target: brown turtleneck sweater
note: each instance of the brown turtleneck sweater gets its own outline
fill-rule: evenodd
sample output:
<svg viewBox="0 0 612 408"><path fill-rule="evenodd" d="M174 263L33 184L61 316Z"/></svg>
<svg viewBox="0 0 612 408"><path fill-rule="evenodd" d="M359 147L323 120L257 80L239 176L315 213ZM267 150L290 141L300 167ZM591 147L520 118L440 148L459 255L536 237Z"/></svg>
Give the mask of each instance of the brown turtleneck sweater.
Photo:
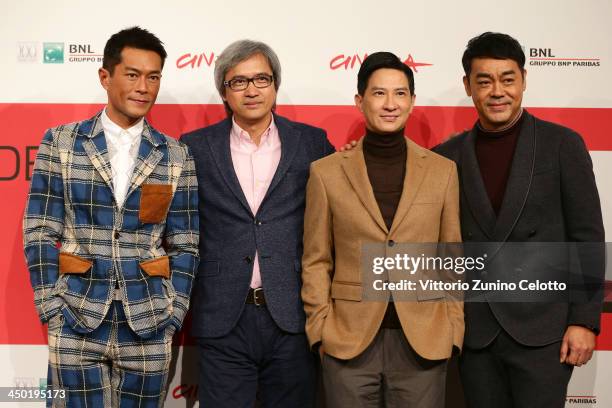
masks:
<svg viewBox="0 0 612 408"><path fill-rule="evenodd" d="M477 124L477 134L475 142L475 151L485 188L493 208L496 215L499 215L512 165L513 158L524 115L521 113L514 123L509 125L507 128L497 131L487 131Z"/></svg>
<svg viewBox="0 0 612 408"><path fill-rule="evenodd" d="M382 216L388 229L391 229L393 221L403 190L406 168L407 148L403 128L397 132L390 134L377 134L367 129L363 144L363 151L369 180ZM393 301L389 301L381 327L389 329L402 329Z"/></svg>
<svg viewBox="0 0 612 408"><path fill-rule="evenodd" d="M363 144L363 151L369 179L377 202L387 228L390 229L402 194L406 167L407 147L402 127L400 131L390 134L377 134L367 129Z"/></svg>

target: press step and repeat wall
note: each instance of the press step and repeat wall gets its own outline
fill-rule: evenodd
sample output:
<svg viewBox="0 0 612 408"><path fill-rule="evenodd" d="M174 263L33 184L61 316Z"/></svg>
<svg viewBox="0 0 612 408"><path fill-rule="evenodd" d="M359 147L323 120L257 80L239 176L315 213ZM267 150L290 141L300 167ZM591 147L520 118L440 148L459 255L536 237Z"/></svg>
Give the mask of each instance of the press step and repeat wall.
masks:
<svg viewBox="0 0 612 408"><path fill-rule="evenodd" d="M29 181L38 145L46 128L92 116L105 106L106 94L97 80L104 45L110 34L137 24L154 32L165 44L168 54L158 100L149 117L154 126L173 137L223 119L224 111L212 81L216 56L232 41L245 38L265 41L278 53L282 66L282 83L278 95L278 113L293 119L325 128L335 147L361 136L365 127L353 103L357 71L367 54L383 50L394 52L415 71L416 106L408 122L407 135L428 148L456 132L473 126L477 115L464 91L460 59L468 39L484 31L506 32L520 40L526 54L527 84L523 105L536 116L571 127L582 134L590 151L601 198L608 241L612 240L612 139L609 129L612 117L611 2L604 0L569 1L483 0L464 2L442 1L321 1L205 2L192 0L119 2L2 0L0 19L0 213L0 351L0 387L45 385L46 377L46 329L37 318L22 249L21 222ZM612 314L604 313L596 353L590 365L575 369L568 393L567 407L612 407ZM185 330L175 338L175 355L166 407L197 406L197 351ZM38 402L14 406L41 406ZM448 406L463 406L455 399Z"/></svg>

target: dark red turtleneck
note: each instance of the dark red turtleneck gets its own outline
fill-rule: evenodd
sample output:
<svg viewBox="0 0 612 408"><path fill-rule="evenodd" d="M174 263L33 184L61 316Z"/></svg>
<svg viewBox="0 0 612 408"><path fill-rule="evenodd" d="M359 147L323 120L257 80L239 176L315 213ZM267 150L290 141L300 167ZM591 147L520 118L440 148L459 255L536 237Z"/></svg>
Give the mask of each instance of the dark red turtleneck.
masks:
<svg viewBox="0 0 612 408"><path fill-rule="evenodd" d="M520 131L524 115L521 113L514 122L504 129L497 131L490 131L483 129L478 123L477 128L477 134L475 142L475 151L485 188L496 215L498 215L502 205L507 183L511 170L513 157Z"/></svg>

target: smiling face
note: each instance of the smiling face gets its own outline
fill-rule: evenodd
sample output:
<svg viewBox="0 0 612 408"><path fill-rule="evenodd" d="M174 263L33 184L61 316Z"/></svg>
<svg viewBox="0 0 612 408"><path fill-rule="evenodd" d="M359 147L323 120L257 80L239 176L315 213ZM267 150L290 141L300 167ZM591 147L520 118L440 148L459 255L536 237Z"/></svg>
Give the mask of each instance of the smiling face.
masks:
<svg viewBox="0 0 612 408"><path fill-rule="evenodd" d="M520 114L523 94L526 88L526 71L521 71L516 61L509 59L476 58L471 61L471 71L469 77L463 77L466 94L471 97L478 112L480 123L486 130L495 130L502 129L513 121Z"/></svg>
<svg viewBox="0 0 612 408"><path fill-rule="evenodd" d="M112 74L104 68L99 68L99 76L102 86L106 89L108 97L107 114L112 121L123 128L128 128L136 123L149 112L156 100L160 86L162 63L161 57L156 52L133 48L124 48L121 53L121 62L115 66Z"/></svg>
<svg viewBox="0 0 612 408"><path fill-rule="evenodd" d="M355 94L355 101L356 105L363 114L365 118L367 128L371 131L382 134L396 132L404 127L413 108L414 104L415 96L410 94L408 78L402 71L394 69L382 68L373 72L369 78L366 88L363 95Z"/></svg>
<svg viewBox="0 0 612 408"><path fill-rule="evenodd" d="M239 91L235 91L227 87L225 89L225 94L222 99L226 101L232 111L236 123L244 129L262 124L266 126L271 121L272 109L276 100L276 90L273 82L270 86L262 88L258 88L250 81L246 89ZM273 73L267 59L264 55L257 53L242 61L227 71L224 80L227 81L240 77L250 79L262 74L272 76Z"/></svg>

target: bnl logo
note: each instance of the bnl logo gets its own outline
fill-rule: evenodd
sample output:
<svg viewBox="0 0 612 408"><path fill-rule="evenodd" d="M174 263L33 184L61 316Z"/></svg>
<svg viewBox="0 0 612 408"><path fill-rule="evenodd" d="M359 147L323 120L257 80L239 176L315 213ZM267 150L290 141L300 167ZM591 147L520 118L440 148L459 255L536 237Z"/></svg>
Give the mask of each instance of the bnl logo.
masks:
<svg viewBox="0 0 612 408"><path fill-rule="evenodd" d="M43 45L43 63L64 63L64 43L54 42L48 42L50 43L45 42Z"/></svg>

